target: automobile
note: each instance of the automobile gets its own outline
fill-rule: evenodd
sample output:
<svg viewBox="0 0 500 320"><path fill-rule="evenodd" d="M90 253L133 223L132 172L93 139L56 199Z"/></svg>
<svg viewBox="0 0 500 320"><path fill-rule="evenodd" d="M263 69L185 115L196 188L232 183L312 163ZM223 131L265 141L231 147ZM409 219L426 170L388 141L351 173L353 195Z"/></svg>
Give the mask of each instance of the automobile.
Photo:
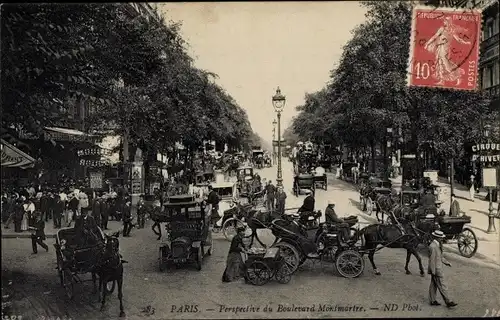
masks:
<svg viewBox="0 0 500 320"><path fill-rule="evenodd" d="M205 206L205 202L201 200L195 200L192 195L187 195L182 199L178 196L175 198L171 198L169 202L164 204L164 209L162 213L160 221L165 223L165 236L162 237L162 242L159 248L159 267L160 271L165 271L170 263L179 266L183 264L195 263L197 270L201 270L204 256L211 255L213 247L212 235L209 226L210 215L206 213Z"/></svg>

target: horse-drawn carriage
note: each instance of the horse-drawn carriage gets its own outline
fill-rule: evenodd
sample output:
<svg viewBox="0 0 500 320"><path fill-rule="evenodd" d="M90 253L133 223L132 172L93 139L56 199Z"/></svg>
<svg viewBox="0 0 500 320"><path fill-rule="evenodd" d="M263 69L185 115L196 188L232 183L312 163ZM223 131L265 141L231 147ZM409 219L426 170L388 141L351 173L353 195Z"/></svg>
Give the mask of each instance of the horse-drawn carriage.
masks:
<svg viewBox="0 0 500 320"><path fill-rule="evenodd" d="M326 173L324 168L322 167L318 167L313 170L313 172L314 182L316 187L320 187L326 191L327 189L328 182Z"/></svg>
<svg viewBox="0 0 500 320"><path fill-rule="evenodd" d="M280 253L280 248L270 248L266 249L256 248L251 248L248 253L248 257L245 263L245 280L254 285L263 285L274 279L278 282L284 284L288 283L291 279L292 272L290 269L285 259Z"/></svg>
<svg viewBox="0 0 500 320"><path fill-rule="evenodd" d="M276 240L272 247L278 247L287 262L290 272L294 272L308 259L314 259L329 263L333 263L338 273L342 276L348 278L352 278L357 277L362 274L365 265L362 252L360 252L355 240L356 230L351 227L358 222L356 217L349 217L345 220L354 232L354 234L351 232L349 239L343 238L341 230L331 224L323 223L310 228L300 224L295 220L299 219L299 215L292 215L291 219L276 219L271 222L270 228Z"/></svg>
<svg viewBox="0 0 500 320"><path fill-rule="evenodd" d="M362 210L367 212L368 216L372 214L374 210L379 211L380 209L380 205L378 201L380 198L380 196L386 196L391 194L392 190L392 184L390 180L384 180L374 177L369 178L367 183L363 185L360 189L360 199Z"/></svg>
<svg viewBox="0 0 500 320"><path fill-rule="evenodd" d="M55 247L57 263L57 269L61 283L69 300L74 298L74 284L93 280L94 286L96 290L96 275L99 274L100 289L104 290L103 295L109 294L114 291L117 279L120 279L119 285L120 310L123 314L123 305L121 299L121 288L123 280L123 272L121 256L119 253L118 233L109 236L104 233L97 225L94 229L98 231L97 239L97 243L90 245L81 245L77 238L77 232L75 228L64 228L57 231L56 238ZM98 266L108 267L107 262L115 264L106 271L114 274L101 274ZM92 273L92 280L81 280L80 275ZM104 297L102 302L104 305Z"/></svg>
<svg viewBox="0 0 500 320"><path fill-rule="evenodd" d="M358 165L358 163L354 162L346 162L342 163L342 168L340 176L341 180L353 182L354 181L353 168L357 167Z"/></svg>
<svg viewBox="0 0 500 320"><path fill-rule="evenodd" d="M411 219L416 230L425 245L430 244L432 232L437 229L441 230L446 236L444 240L445 243L453 241L457 242L458 249L461 255L468 258L472 257L476 253L478 245L477 237L472 229L464 226L471 222L471 217L466 215L458 217L447 216L444 210L438 210L437 205L441 204L440 200L436 202L436 208L430 208L426 209L420 208L420 199L423 193L422 190L418 190L406 189L401 191L401 211L400 215Z"/></svg>
<svg viewBox="0 0 500 320"><path fill-rule="evenodd" d="M252 151L252 161L257 169L262 169L265 163L264 155L264 151L261 149L256 149Z"/></svg>
<svg viewBox="0 0 500 320"><path fill-rule="evenodd" d="M189 195L179 196L174 198L170 198L170 202L164 204L164 210L161 215L157 219L157 221L166 223L166 234L159 249L159 265L160 271L164 271L169 263L177 265L195 262L197 270L201 270L204 256L211 255L213 248L213 244L211 232L209 228L210 221L210 217L205 210L205 206L203 201L195 201L193 197Z"/></svg>
<svg viewBox="0 0 500 320"><path fill-rule="evenodd" d="M309 174L296 174L294 177L293 192L295 196L299 196L301 191L301 190L305 189L310 190L314 193L316 188L315 178L313 175Z"/></svg>

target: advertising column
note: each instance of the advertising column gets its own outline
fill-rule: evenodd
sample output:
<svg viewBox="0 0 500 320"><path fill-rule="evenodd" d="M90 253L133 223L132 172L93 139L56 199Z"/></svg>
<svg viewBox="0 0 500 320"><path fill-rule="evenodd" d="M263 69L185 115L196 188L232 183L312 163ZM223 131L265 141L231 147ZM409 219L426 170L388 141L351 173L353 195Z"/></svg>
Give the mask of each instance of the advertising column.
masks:
<svg viewBox="0 0 500 320"><path fill-rule="evenodd" d="M143 193L144 187L143 183L144 179L143 172L143 168L142 151L138 148L134 157L134 160L132 164L131 177L131 212L134 217L137 213L137 204L139 200L139 196Z"/></svg>

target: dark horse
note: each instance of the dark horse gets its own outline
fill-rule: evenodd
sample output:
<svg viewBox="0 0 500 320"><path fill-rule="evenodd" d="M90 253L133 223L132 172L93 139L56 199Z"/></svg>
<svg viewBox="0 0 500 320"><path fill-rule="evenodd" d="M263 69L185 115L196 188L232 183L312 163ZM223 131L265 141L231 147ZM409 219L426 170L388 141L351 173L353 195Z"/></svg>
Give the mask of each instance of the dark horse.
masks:
<svg viewBox="0 0 500 320"><path fill-rule="evenodd" d="M386 195L382 194L377 194L373 189L372 194L373 198L371 199L375 199L376 213L376 215L377 221L384 223L384 215L392 210L397 203L397 202L391 194ZM381 217L379 217L379 213L382 213Z"/></svg>
<svg viewBox="0 0 500 320"><path fill-rule="evenodd" d="M256 239L262 247L266 248L267 247L259 238L257 232L258 229L267 229L271 222L276 219L282 219L282 217L277 211L265 212L260 211L253 209L248 211L245 217L245 220L248 226L252 230L250 237L251 237L250 246L251 247L253 243L254 239Z"/></svg>
<svg viewBox="0 0 500 320"><path fill-rule="evenodd" d="M106 236L106 243L99 257L96 267L92 273L92 277L94 286L94 291L97 291L96 284L96 275L99 275L99 298L101 301L101 311L104 311L106 299L106 295L108 292L107 286L108 282L116 282L118 287L118 298L120 302L120 317L124 317L125 315L123 304L123 295L122 291L123 283L123 275L124 271L123 266L124 261L119 253L119 241L118 239L119 231L110 236ZM102 293L102 299L100 298Z"/></svg>
<svg viewBox="0 0 500 320"><path fill-rule="evenodd" d="M406 274L411 274L411 273L408 267L410 261L411 255L414 255L418 262L421 276L425 276L421 258L417 250L420 242L419 236L412 226L410 221L405 219L401 219L398 224L373 224L359 230L358 234L364 242L363 251L367 251L369 259L376 275L380 275L374 261L374 256L377 246L380 245L390 248L403 248L407 251L405 268Z"/></svg>

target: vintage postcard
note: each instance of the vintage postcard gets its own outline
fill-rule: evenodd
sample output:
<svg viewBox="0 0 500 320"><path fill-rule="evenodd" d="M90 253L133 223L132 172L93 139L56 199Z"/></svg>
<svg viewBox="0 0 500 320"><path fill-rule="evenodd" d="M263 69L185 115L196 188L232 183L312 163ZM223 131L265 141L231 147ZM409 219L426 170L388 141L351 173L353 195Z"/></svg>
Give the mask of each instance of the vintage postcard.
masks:
<svg viewBox="0 0 500 320"><path fill-rule="evenodd" d="M0 4L1 86L1 168L2 320L175 319L435 318L500 317L500 118L499 1L427 1L222 2L38 3Z"/></svg>

